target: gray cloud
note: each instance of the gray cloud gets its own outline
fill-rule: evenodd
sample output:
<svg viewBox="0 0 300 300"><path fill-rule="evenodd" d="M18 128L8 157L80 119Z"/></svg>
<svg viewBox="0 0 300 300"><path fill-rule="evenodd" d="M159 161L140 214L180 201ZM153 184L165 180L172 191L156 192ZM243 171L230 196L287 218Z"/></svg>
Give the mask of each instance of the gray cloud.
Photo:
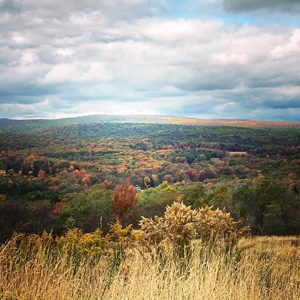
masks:
<svg viewBox="0 0 300 300"><path fill-rule="evenodd" d="M16 13L20 11L20 8L15 4L13 0L2 0L0 3L0 11L5 12L9 12Z"/></svg>
<svg viewBox="0 0 300 300"><path fill-rule="evenodd" d="M100 11L105 17L123 19L152 16L155 15L160 15L168 10L168 4L163 0L158 0L153 4L147 0L116 0L112 1L108 0L103 0L99 1L95 0L87 0L83 1L79 0L70 0L66 1L54 0L45 0L41 1L37 0L28 0L24 1L20 0L0 0L0 7L3 12L17 13L23 14L29 12L35 17L37 16L40 18L51 19L55 16L56 19L66 18L71 13L75 13L84 12L88 13Z"/></svg>
<svg viewBox="0 0 300 300"><path fill-rule="evenodd" d="M225 8L226 9L230 11L234 11L238 12L249 11L267 8L284 10L285 11L290 11L296 6L300 4L300 0L223 0L223 4Z"/></svg>
<svg viewBox="0 0 300 300"><path fill-rule="evenodd" d="M178 18L168 3L164 1L129 0L117 1L69 1L62 3L56 0L48 1L26 0L0 0L0 117L60 117L98 113L124 113L169 114L211 118L224 118L269 119L299 120L300 79L300 29L293 25L285 26L277 30L273 26L245 25L212 18L209 13L206 18ZM207 6L221 2L205 0ZM194 1L188 1L189 6Z"/></svg>

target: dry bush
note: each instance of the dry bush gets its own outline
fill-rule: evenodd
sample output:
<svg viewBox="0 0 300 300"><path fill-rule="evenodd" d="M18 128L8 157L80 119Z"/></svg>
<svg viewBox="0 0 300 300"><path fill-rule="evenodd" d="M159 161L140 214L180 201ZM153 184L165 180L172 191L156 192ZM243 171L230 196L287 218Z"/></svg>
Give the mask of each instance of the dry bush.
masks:
<svg viewBox="0 0 300 300"><path fill-rule="evenodd" d="M242 237L249 235L250 231L248 226L241 227L241 222L236 222L231 218L230 213L226 213L225 209L222 210L218 209L214 210L210 207L206 207L200 209L197 215L197 228L199 232L202 242L211 244L212 245L216 245L220 241L225 242L226 245L233 245Z"/></svg>
<svg viewBox="0 0 300 300"><path fill-rule="evenodd" d="M181 258L190 253L192 242L196 237L200 238L202 243L211 247L221 247L225 250L231 249L241 237L245 236L250 232L248 227L240 228L240 223L232 220L229 213L226 213L225 210L214 210L210 207L206 207L199 210L193 210L181 203L175 203L167 208L163 218L155 217L154 220L147 218L143 218L140 222L141 229L133 232L139 242L139 244L149 251L172 253L174 258L179 256Z"/></svg>

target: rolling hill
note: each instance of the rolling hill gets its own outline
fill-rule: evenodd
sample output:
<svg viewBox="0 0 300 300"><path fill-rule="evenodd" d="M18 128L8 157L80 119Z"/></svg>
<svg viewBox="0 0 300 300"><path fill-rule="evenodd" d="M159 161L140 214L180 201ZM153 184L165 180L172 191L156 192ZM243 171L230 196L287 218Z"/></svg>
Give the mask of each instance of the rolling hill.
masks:
<svg viewBox="0 0 300 300"><path fill-rule="evenodd" d="M185 117L167 116L136 115L102 115L95 115L58 119L39 119L17 120L2 118L0 124L0 133L27 132L43 128L47 128L67 125L80 124L103 123L140 123L163 124L193 125L206 126L227 126L250 127L269 127L292 128L300 128L300 122L278 122L264 121L242 120L209 119L201 119Z"/></svg>

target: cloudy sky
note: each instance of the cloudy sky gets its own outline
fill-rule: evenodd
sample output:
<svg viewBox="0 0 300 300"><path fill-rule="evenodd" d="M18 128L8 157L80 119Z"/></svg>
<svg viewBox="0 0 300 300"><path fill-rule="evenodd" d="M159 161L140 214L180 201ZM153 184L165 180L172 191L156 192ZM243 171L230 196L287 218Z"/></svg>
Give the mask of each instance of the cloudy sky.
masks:
<svg viewBox="0 0 300 300"><path fill-rule="evenodd" d="M147 114L236 119L300 121L300 0L84 0L0 0L0 117L15 118L54 118L93 114Z"/></svg>

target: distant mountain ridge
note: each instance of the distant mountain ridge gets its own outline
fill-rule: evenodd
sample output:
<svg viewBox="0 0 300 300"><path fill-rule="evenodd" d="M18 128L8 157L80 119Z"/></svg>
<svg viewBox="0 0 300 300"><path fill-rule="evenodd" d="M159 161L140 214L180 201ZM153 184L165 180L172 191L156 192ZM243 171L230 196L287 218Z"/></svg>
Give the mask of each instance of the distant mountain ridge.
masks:
<svg viewBox="0 0 300 300"><path fill-rule="evenodd" d="M78 124L105 123L141 123L164 124L190 125L209 126L227 126L250 127L270 127L293 128L300 128L300 122L288 122L266 121L240 120L212 119L200 119L187 117L169 116L145 115L106 115L98 114L94 115L56 119L38 119L16 120L4 118L0 118L0 132L26 132L42 128L61 126L67 125Z"/></svg>

